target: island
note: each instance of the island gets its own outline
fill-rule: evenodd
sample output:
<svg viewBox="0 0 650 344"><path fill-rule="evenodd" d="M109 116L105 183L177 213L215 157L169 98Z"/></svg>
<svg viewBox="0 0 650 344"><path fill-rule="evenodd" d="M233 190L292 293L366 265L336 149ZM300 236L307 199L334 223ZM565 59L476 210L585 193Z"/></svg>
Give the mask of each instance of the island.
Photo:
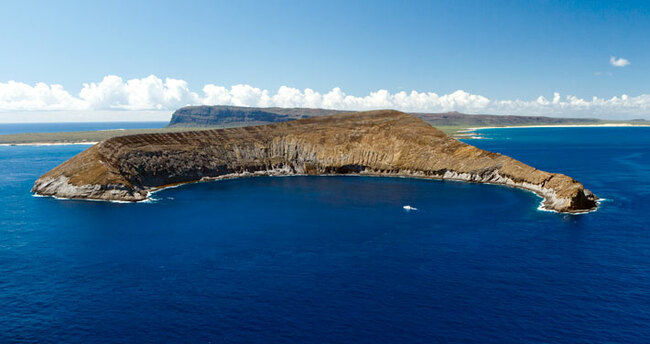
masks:
<svg viewBox="0 0 650 344"><path fill-rule="evenodd" d="M504 185L529 190L543 197L543 209L566 213L579 213L596 209L598 198L579 182L563 174L545 172L503 155L483 150L452 138L416 116L392 110L372 111L326 115L265 125L209 130L131 135L109 138L89 148L48 172L36 181L32 190L35 194L65 198L137 202L148 199L152 192L170 186L191 182L253 176L294 175L329 175L350 174L370 176L405 177L463 181Z"/></svg>

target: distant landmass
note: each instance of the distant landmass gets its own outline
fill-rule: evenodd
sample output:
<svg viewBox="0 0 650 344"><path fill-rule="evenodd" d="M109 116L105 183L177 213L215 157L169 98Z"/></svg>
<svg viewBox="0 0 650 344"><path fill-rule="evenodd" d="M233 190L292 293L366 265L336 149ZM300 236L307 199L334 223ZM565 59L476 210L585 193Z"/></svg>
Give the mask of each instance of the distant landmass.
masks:
<svg viewBox="0 0 650 344"><path fill-rule="evenodd" d="M340 113L356 113L352 111L347 111L311 108L262 108L218 105L216 106L189 106L178 109L174 112L168 126L161 128L94 131L27 133L21 133L0 135L0 145L59 144L81 143L85 144L94 143L113 137L150 133L170 133L212 129L252 126L284 122L301 119L313 118ZM489 127L524 126L581 125L650 125L650 121L639 119L626 121L602 120L591 118L563 118L539 116L521 116L474 114L465 114L457 112L447 112L445 113L410 113L414 116L419 118L444 132L457 138L464 138L468 139L480 137L480 133L468 132L468 128Z"/></svg>
<svg viewBox="0 0 650 344"><path fill-rule="evenodd" d="M306 108L281 108L277 107L261 108L217 105L215 106L189 106L178 109L173 113L168 127L192 127L237 126L243 126L274 123L340 113L348 111Z"/></svg>
<svg viewBox="0 0 650 344"><path fill-rule="evenodd" d="M233 127L274 123L340 113L350 113L354 111L305 108L280 108L276 107L262 108L216 105L218 106L189 106L178 109L173 113L168 127L202 127L229 126ZM509 116L478 114L465 114L457 112L448 112L444 113L409 113L434 126L502 126L535 125L584 124L598 124L601 120L590 118L562 118L538 116Z"/></svg>
<svg viewBox="0 0 650 344"><path fill-rule="evenodd" d="M486 151L454 139L415 116L391 110L376 111L317 116L293 121L257 126L172 133L144 134L116 137L105 140L91 147L45 174L34 183L33 192L54 197L122 201L141 201L149 198L151 192L167 186L196 181L267 175L316 175L347 174L455 180L506 185L533 191L544 198L543 206L548 209L563 212L582 212L597 208L597 198L579 182L563 174L544 172L501 154Z"/></svg>

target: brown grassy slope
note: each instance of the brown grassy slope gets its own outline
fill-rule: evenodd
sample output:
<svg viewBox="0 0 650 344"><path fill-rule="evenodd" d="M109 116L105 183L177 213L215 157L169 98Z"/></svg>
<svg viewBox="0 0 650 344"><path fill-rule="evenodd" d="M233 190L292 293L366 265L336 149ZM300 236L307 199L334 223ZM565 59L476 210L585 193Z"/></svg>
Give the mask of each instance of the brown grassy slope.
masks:
<svg viewBox="0 0 650 344"><path fill-rule="evenodd" d="M558 201L553 207L570 211L596 206L580 183L567 176L538 170L506 156L482 150L449 137L439 130L412 115L390 110L380 110L358 113L347 113L251 127L158 134L148 134L116 137L106 140L74 157L42 177L54 179L64 175L72 186L97 185L115 185L140 192L166 185L244 173L317 174L342 173L360 173L374 175L454 179L512 185L533 190L546 196L549 202Z"/></svg>

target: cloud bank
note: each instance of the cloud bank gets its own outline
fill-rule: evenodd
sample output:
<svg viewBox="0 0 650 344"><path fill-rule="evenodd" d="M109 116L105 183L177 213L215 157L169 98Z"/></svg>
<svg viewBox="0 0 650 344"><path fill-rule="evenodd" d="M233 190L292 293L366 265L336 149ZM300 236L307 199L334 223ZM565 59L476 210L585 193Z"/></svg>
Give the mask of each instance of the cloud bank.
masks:
<svg viewBox="0 0 650 344"><path fill-rule="evenodd" d="M75 96L60 85L39 83L32 85L14 81L0 83L0 111L17 116L31 112L56 111L81 111L103 113L114 111L121 113L152 111L166 111L167 116L172 111L185 105L229 105L267 107L271 106L324 108L346 110L364 110L388 108L412 112L436 112L457 111L469 113L484 113L508 115L531 115L618 118L650 118L650 94L635 96L622 95L609 98L597 98L585 99L570 95L563 96L556 92L549 98L541 96L534 100L506 100L492 99L460 90L447 94L413 91L392 93L386 90L378 90L363 96L348 95L340 88L334 88L324 94L308 88L302 90L282 85L276 92L241 84L229 87L207 84L198 92L191 90L186 81L169 78L162 79L153 75L139 79L124 80L118 76L108 75L99 82L85 83Z"/></svg>
<svg viewBox="0 0 650 344"><path fill-rule="evenodd" d="M630 64L630 61L624 58L620 57L618 58L614 56L610 57L610 63L612 66L619 67L624 67Z"/></svg>

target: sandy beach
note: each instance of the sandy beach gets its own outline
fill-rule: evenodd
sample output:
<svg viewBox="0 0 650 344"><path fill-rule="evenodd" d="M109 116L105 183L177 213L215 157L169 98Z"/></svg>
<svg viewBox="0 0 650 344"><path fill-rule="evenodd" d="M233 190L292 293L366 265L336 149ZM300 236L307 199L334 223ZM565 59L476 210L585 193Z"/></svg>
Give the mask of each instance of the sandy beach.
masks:
<svg viewBox="0 0 650 344"><path fill-rule="evenodd" d="M522 128L566 128L589 127L650 127L650 125L644 124L617 123L616 123L605 123L601 124L587 124L565 125L532 125L516 126L484 127L476 127L464 129L458 132L464 133L468 133L476 130L491 129Z"/></svg>
<svg viewBox="0 0 650 344"><path fill-rule="evenodd" d="M616 123L604 123L602 124L587 124L565 125L535 125L515 126L487 127L476 127L459 130L458 132L453 134L452 137L459 139L484 139L481 133L477 132L478 130L493 129L507 129L530 128L569 128L592 127L650 127L650 125L644 124Z"/></svg>

